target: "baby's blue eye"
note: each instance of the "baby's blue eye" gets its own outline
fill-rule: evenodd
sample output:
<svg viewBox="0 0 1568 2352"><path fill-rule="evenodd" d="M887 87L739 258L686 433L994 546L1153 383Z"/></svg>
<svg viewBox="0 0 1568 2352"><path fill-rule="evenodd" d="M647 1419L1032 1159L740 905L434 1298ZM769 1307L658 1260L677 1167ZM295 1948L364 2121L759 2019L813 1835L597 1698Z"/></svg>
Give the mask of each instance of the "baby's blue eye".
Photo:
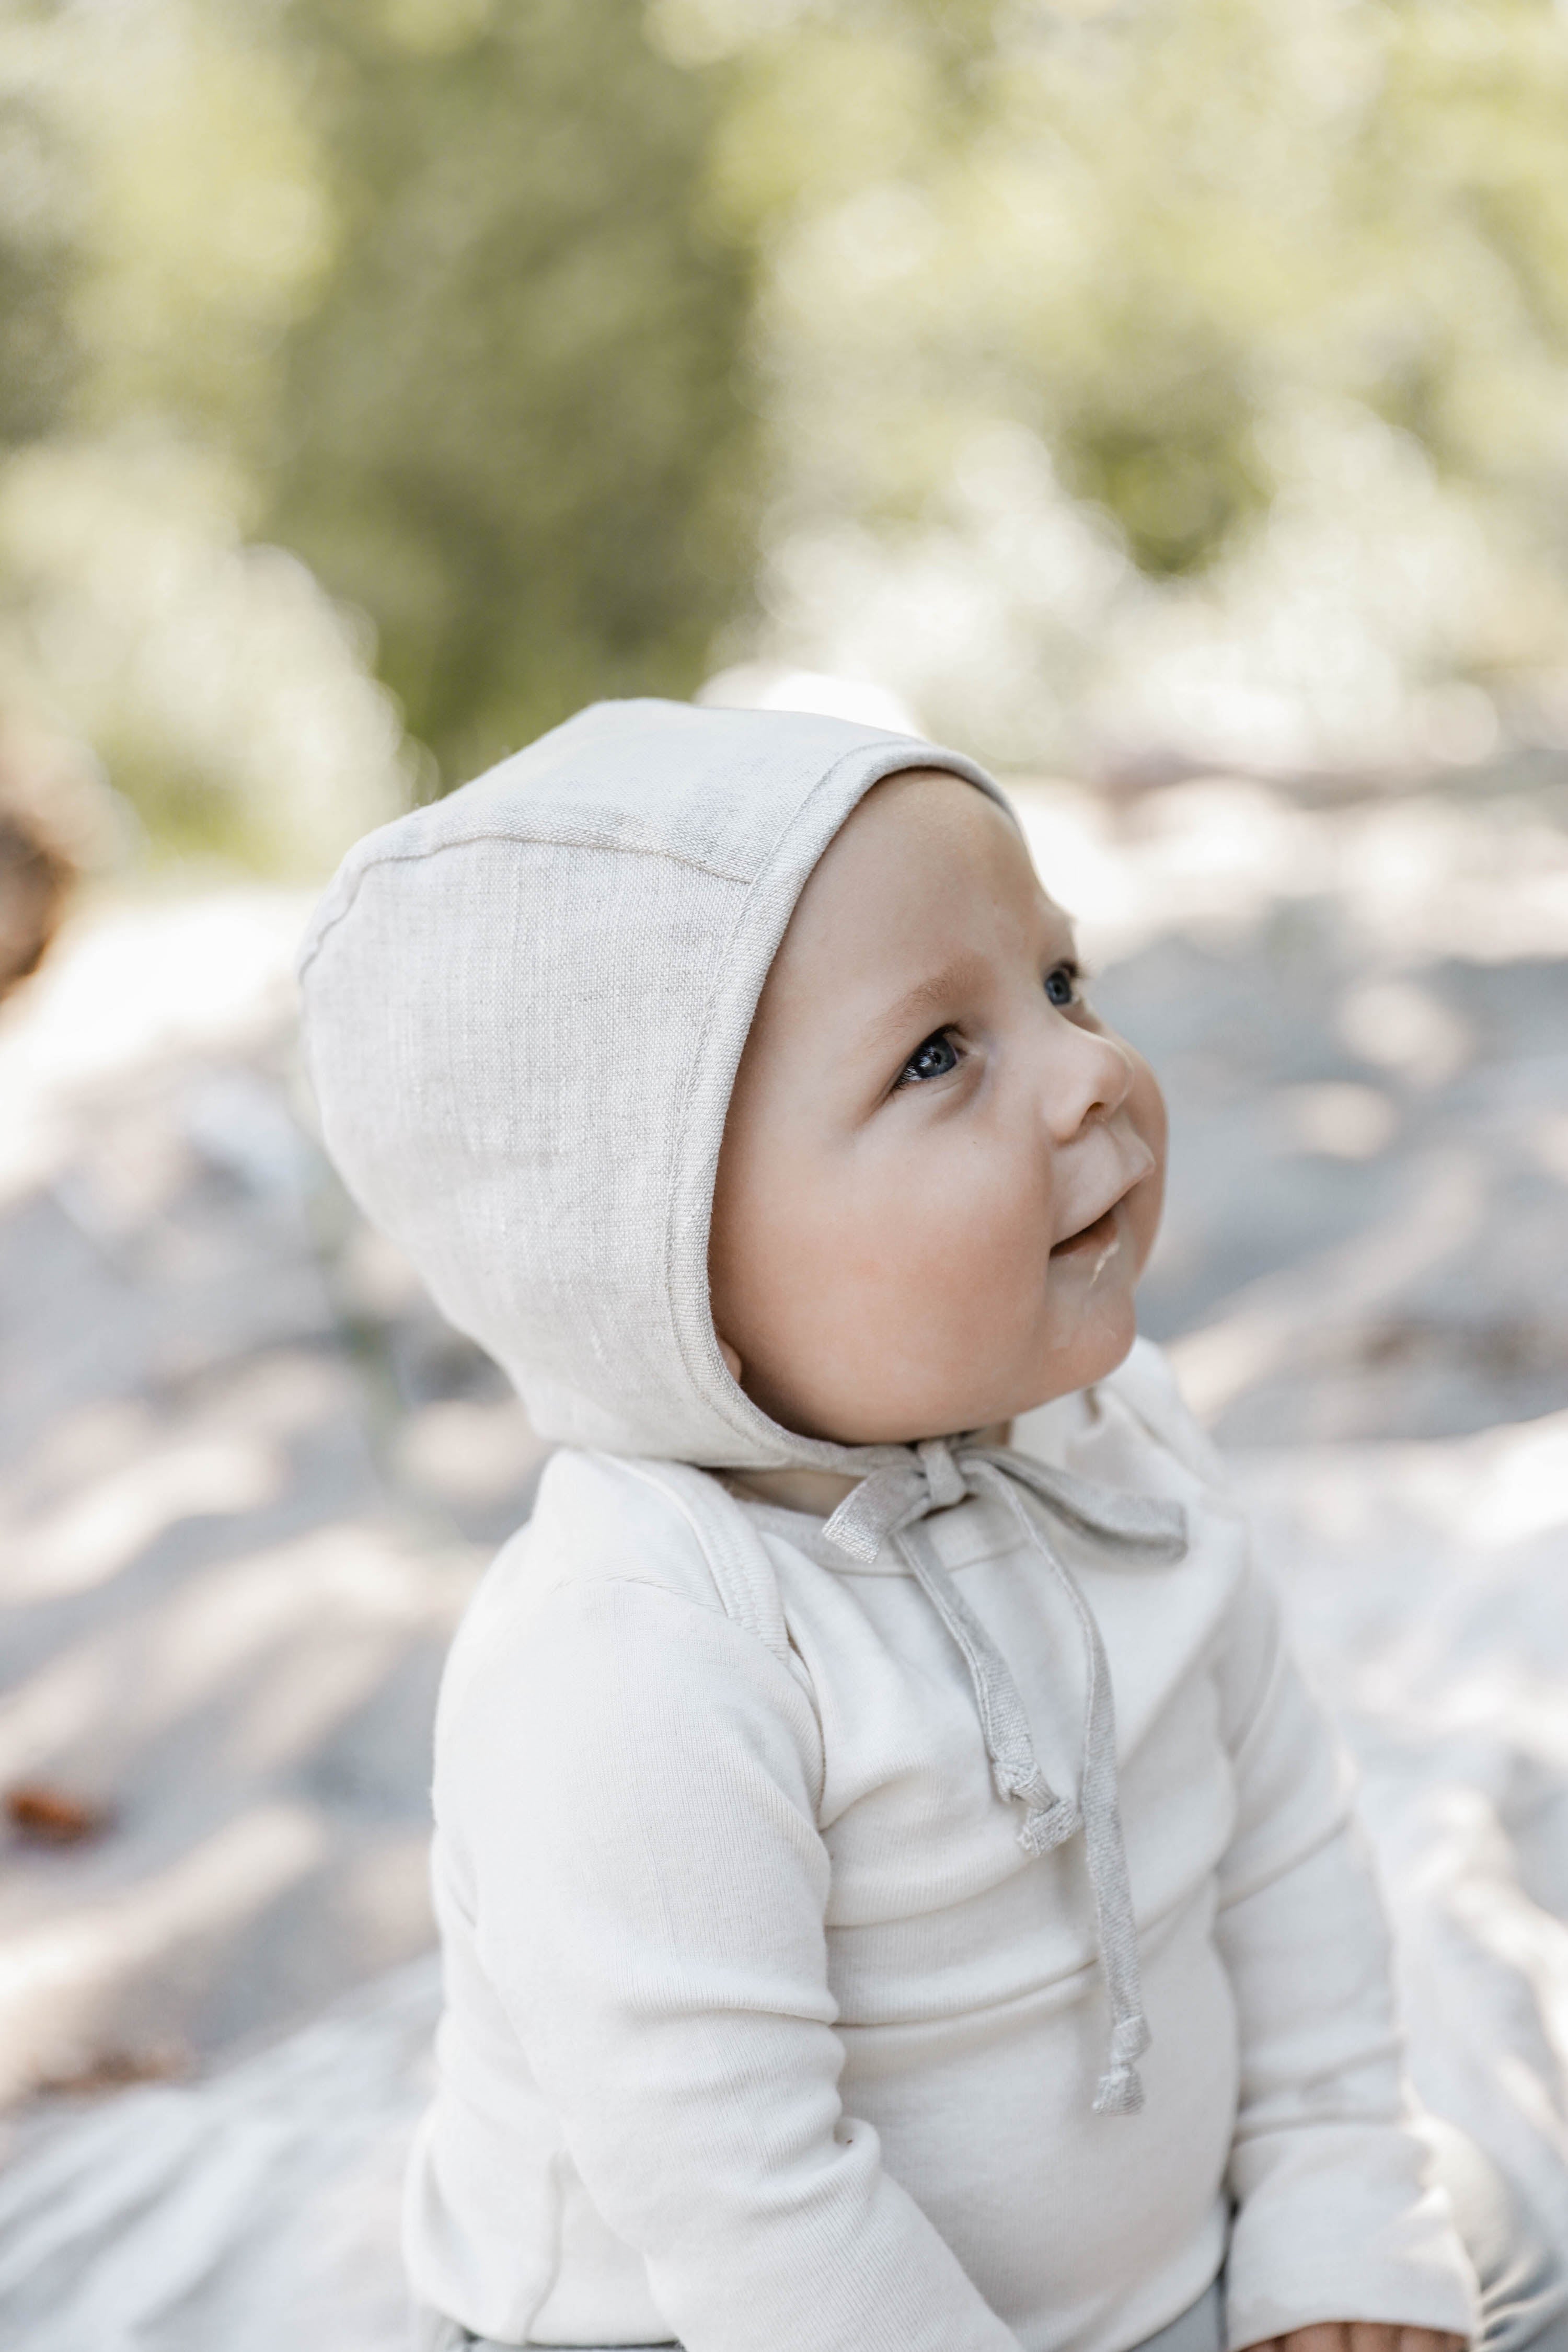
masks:
<svg viewBox="0 0 1568 2352"><path fill-rule="evenodd" d="M899 1085L916 1083L947 1075L957 1066L959 1057L957 1049L949 1033L944 1030L932 1034L910 1058L900 1075Z"/></svg>
<svg viewBox="0 0 1568 2352"><path fill-rule="evenodd" d="M1062 964L1055 968L1045 977L1045 991L1048 1002L1058 1008L1066 1009L1078 1001L1079 975L1077 967L1070 964Z"/></svg>

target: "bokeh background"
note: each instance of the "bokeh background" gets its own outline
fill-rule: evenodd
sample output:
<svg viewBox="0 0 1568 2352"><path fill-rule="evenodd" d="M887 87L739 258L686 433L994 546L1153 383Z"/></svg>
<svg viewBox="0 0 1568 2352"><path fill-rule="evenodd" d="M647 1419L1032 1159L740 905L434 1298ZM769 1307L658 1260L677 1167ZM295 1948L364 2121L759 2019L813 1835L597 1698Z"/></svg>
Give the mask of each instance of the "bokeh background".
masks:
<svg viewBox="0 0 1568 2352"><path fill-rule="evenodd" d="M0 2084L18 2186L0 2200L0 2316L35 2352L275 2344L391 2345L391 2185L431 2022L424 1853L430 1712L445 1641L491 1548L525 1514L541 1453L494 1369L443 1325L324 1167L294 1056L291 956L314 891L359 832L466 779L594 697L648 691L888 719L973 750L1012 782L1045 879L1081 919L1100 1003L1157 1063L1173 1105L1173 1197L1144 1313L1252 1498L1313 1666L1363 1756L1426 2083L1528 2170L1568 2227L1568 10L1531 0L9 0L0 14Z"/></svg>

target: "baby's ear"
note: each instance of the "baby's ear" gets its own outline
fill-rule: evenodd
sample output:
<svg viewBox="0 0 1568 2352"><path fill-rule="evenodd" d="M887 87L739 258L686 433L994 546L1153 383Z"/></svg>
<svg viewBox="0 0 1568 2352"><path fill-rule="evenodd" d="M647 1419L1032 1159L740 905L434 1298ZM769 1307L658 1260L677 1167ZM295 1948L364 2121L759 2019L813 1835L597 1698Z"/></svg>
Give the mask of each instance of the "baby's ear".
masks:
<svg viewBox="0 0 1568 2352"><path fill-rule="evenodd" d="M738 1387L742 1384L742 1363L739 1353L720 1335L716 1334L721 1353L727 1368Z"/></svg>

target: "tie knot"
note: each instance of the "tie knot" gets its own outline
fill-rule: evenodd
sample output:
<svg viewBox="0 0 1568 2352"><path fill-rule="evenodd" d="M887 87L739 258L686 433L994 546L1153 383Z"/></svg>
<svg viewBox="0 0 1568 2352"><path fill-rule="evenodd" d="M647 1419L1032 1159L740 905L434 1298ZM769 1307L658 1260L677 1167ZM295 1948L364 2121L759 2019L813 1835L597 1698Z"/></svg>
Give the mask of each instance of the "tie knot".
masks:
<svg viewBox="0 0 1568 2352"><path fill-rule="evenodd" d="M933 1439L920 1444L918 1452L933 1507L941 1509L961 1501L968 1490L966 1482L947 1439Z"/></svg>

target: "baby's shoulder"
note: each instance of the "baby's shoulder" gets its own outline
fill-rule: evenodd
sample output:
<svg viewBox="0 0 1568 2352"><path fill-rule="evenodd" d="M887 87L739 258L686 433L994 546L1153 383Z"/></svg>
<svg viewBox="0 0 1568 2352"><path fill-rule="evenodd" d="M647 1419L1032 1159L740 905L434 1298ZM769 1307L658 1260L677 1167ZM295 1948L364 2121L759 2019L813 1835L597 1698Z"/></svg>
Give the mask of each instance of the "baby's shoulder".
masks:
<svg viewBox="0 0 1568 2352"><path fill-rule="evenodd" d="M746 1515L717 1477L685 1463L564 1451L552 1457L541 1486L531 1528L538 1557L532 1572L547 1586L610 1577L658 1585L699 1606L719 1610L784 1657L788 1648L780 1598L769 1556Z"/></svg>
<svg viewBox="0 0 1568 2352"><path fill-rule="evenodd" d="M461 1680L469 1661L491 1660L531 1641L545 1612L593 1607L595 1596L609 1585L637 1584L732 1620L782 1658L789 1652L781 1603L768 1555L740 1508L715 1478L687 1465L563 1449L547 1464L529 1522L502 1548L474 1594L454 1644L447 1679Z"/></svg>

